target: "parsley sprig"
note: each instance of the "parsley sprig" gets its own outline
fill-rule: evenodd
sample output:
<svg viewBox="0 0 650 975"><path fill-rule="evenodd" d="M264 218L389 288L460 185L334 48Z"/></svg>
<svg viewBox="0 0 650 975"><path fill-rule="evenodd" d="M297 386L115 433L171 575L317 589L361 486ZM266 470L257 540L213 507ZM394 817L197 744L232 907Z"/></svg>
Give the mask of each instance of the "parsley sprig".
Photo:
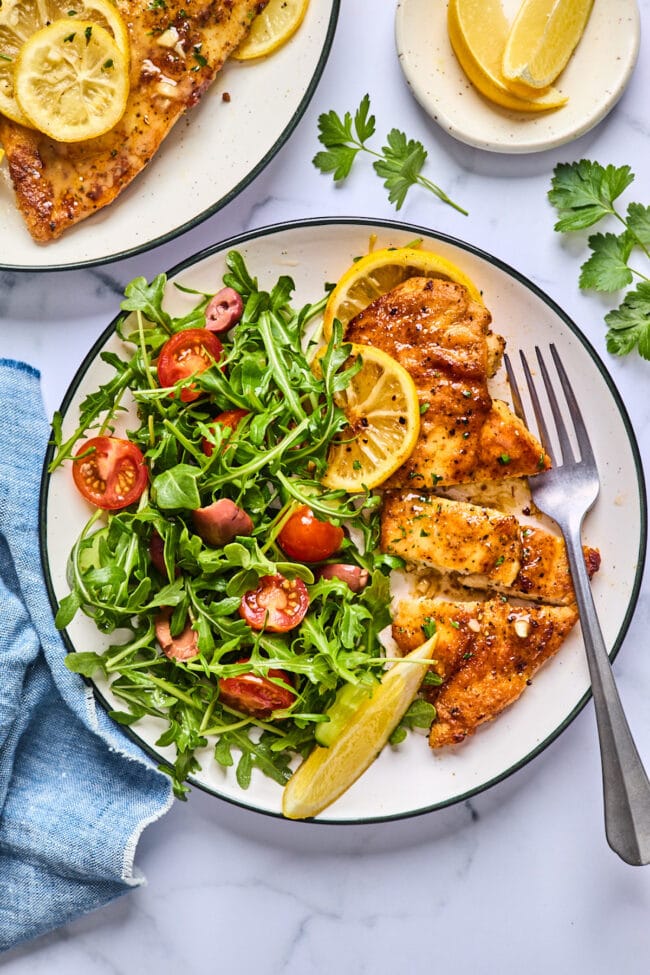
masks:
<svg viewBox="0 0 650 975"><path fill-rule="evenodd" d="M376 131L376 117L370 114L370 99L366 93L353 116L347 111L342 118L333 110L320 115L318 120L319 140L326 150L318 152L312 162L322 173L331 174L336 183L344 180L349 174L358 154L364 152L374 157L373 167L388 191L389 200L398 211L402 206L409 190L413 186L418 185L428 190L441 200L466 216L468 212L453 200L438 186L420 174L429 155L423 145L418 141L409 138L397 128L393 128L386 137L386 143L378 153L367 144Z"/></svg>
<svg viewBox="0 0 650 975"><path fill-rule="evenodd" d="M617 167L584 159L570 164L563 163L556 166L548 198L558 211L560 217L553 229L560 232L580 231L592 226L605 218L614 218L624 229L619 233L608 232L593 234L588 239L591 255L580 268L579 287L609 294L620 291L637 282L625 295L620 305L605 315L605 321L608 326L606 341L608 351L616 355L625 355L636 349L643 358L650 360L650 277L636 266L637 258L650 259L650 207L636 202L630 202L624 215L613 204L636 178L628 165Z"/></svg>

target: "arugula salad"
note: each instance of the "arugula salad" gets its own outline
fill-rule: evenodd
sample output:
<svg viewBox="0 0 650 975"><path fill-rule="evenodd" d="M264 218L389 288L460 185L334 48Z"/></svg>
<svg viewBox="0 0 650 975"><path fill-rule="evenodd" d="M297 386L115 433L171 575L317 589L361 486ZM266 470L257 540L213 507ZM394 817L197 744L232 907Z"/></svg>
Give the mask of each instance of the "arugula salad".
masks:
<svg viewBox="0 0 650 975"><path fill-rule="evenodd" d="M318 322L329 293L296 311L291 304L294 282L282 275L270 291L261 290L239 252L228 253L222 289L214 295L180 289L197 297L191 312L175 319L163 308L167 277L136 278L127 288L116 330L125 352L100 354L115 374L82 402L77 430L64 439L60 416L53 423L55 453L49 471L71 461L75 484L89 503L89 519L71 550L68 567L69 594L60 603L55 623L62 630L82 611L111 642L105 653L70 652L67 667L89 678L101 673L124 706L109 713L119 723L130 726L146 715L162 719L165 729L156 744L175 748L175 760L164 765L180 798L187 792L186 778L199 769L196 751L214 743L214 760L223 767L234 766L239 787L248 788L254 767L284 786L296 757L305 757L331 724L337 706L374 687L386 663L380 633L389 623L389 575L402 561L379 553L379 497L367 490L351 494L324 485L329 445L346 429L346 416L336 400L358 368L336 322L328 342L322 346ZM417 723L419 702L394 733L395 742Z"/></svg>

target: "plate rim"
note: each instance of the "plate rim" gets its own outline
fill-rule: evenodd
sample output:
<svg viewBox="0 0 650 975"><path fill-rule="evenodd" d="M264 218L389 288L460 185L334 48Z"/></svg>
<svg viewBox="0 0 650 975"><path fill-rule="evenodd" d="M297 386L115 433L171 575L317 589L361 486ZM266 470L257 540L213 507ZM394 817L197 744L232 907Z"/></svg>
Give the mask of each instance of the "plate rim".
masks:
<svg viewBox="0 0 650 975"><path fill-rule="evenodd" d="M633 460L640 503L639 547L633 586L621 625L609 655L612 662L618 655L634 615L642 584L648 544L648 505L646 482L640 450L628 411L615 383L595 348L579 327L549 295L525 275L501 259L459 238L423 226L385 218L321 216L270 224L223 239L182 260L165 272L168 280L218 252L238 247L251 241L289 231L327 226L352 226L378 228L424 236L459 248L501 270L532 292L558 316L585 349L604 380L624 425ZM333 826L364 825L404 820L450 807L487 791L527 765L562 734L589 702L593 694L590 686L574 707L550 734L518 760L487 781L454 796L404 812L362 817L328 819L326 815L298 822ZM49 440L42 468L39 495L39 550L48 599L54 615L58 606L49 565L47 541L47 507L51 477L48 467L54 453L54 443ZM81 362L56 412L64 415L77 392L86 372L114 331L120 311L101 333ZM217 799L259 814L286 821L282 813L259 807L248 801L223 794L190 775L187 784ZM161 755L130 727L120 725L121 730L151 758L160 763ZM107 712L113 708L90 678L83 677L84 682L93 689L95 699ZM67 652L77 652L65 628L59 632Z"/></svg>
<svg viewBox="0 0 650 975"><path fill-rule="evenodd" d="M218 212L230 203L253 182L275 157L292 136L312 100L330 55L339 19L341 0L331 0L331 9L322 49L311 78L295 111L278 138L253 168L227 193L217 201L201 212L172 230L149 241L104 257L89 258L62 264L7 264L0 257L0 271L42 273L63 272L107 265L142 254L179 238L193 229Z"/></svg>

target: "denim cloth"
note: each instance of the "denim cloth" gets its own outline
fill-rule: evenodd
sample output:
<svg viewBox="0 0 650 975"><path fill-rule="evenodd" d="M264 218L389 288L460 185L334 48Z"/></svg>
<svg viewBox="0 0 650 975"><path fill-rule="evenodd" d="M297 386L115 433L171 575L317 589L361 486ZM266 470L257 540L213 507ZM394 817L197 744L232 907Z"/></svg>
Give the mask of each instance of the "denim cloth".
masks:
<svg viewBox="0 0 650 975"><path fill-rule="evenodd" d="M0 619L3 631L0 646L0 950L6 949L54 928L119 896L145 880L134 864L136 845L144 827L161 816L172 803L171 783L98 707L84 680L64 667L65 648L56 630L42 574L38 532L38 509L41 472L49 431L42 404L38 373L24 364L0 359Z"/></svg>

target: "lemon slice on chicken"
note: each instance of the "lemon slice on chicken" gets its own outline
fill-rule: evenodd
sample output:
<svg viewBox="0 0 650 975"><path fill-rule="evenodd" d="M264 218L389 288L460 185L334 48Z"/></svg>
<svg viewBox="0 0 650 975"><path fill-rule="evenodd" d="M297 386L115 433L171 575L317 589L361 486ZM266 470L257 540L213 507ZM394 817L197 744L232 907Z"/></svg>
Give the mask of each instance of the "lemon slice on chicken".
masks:
<svg viewBox="0 0 650 975"><path fill-rule="evenodd" d="M352 378L347 388L335 395L336 403L346 414L348 426L340 432L329 448L328 464L323 483L330 488L355 493L378 486L406 461L417 443L420 427L420 411L417 390L409 373L385 352L370 346L352 345L351 362L360 357L362 367Z"/></svg>
<svg viewBox="0 0 650 975"><path fill-rule="evenodd" d="M21 110L33 127L60 142L76 142L94 138L108 131L119 121L126 107L129 90L128 64L114 37L101 26L85 21L59 20L35 33L21 48L15 70L15 96Z"/></svg>
<svg viewBox="0 0 650 975"><path fill-rule="evenodd" d="M464 272L448 259L434 252L414 247L396 248L386 248L371 252L358 260L345 272L330 295L324 312L323 329L326 338L330 338L333 320L337 318L342 322L344 332L350 320L369 305L375 299L388 292L408 278L416 276L439 278L462 284L466 287L474 300L483 303L478 288Z"/></svg>
<svg viewBox="0 0 650 975"><path fill-rule="evenodd" d="M21 110L15 98L14 85L15 68L20 51L26 41L38 31L59 19L72 23L82 20L99 25L111 33L120 49L128 56L129 48L128 31L122 16L112 0L63 0L49 0L45 4L36 0L3 0L0 4L0 113L21 124L29 126L30 122Z"/></svg>

